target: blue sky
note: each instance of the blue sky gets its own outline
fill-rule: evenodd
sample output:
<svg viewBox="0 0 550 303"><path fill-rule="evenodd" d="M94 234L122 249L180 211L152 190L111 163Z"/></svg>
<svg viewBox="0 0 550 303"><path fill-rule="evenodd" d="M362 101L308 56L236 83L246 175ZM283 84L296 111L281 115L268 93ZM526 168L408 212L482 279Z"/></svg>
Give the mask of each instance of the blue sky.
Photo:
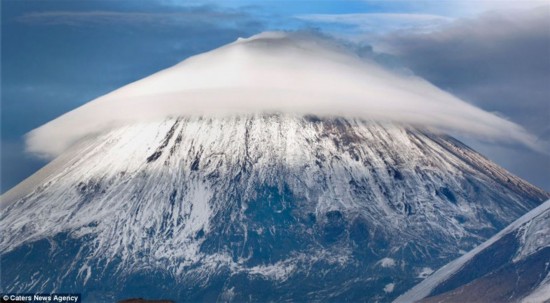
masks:
<svg viewBox="0 0 550 303"><path fill-rule="evenodd" d="M523 126L545 142L550 142L549 120L550 80L550 24L547 17L550 7L547 1L316 1L226 1L222 2L182 1L2 1L1 89L1 192L9 189L47 163L24 153L24 134L70 110L119 87L177 63L188 57L263 31L304 29L319 31L353 43L359 44L464 99L484 109L496 112ZM522 177L550 191L550 156L518 146L498 146L468 142L492 159Z"/></svg>

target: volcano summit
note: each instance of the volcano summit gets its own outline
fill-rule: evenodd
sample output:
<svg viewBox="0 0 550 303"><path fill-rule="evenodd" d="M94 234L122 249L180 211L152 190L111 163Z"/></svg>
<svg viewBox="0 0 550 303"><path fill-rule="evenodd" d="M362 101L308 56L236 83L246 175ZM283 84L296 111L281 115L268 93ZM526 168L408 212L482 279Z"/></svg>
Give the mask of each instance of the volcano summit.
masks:
<svg viewBox="0 0 550 303"><path fill-rule="evenodd" d="M474 133L477 128L481 136L501 138L508 132L512 138L531 145L531 139L516 125L467 104L413 76L396 74L369 60L360 58L324 39L298 34L267 33L237 42L186 61L92 101L31 132L28 137L29 151L56 157L50 164L2 196L1 233L0 237L2 292L80 292L87 301L109 302L130 297L164 298L179 301L390 301L417 283L432 271L459 256L462 249L468 251L547 199L550 195L507 172L441 130Z"/></svg>

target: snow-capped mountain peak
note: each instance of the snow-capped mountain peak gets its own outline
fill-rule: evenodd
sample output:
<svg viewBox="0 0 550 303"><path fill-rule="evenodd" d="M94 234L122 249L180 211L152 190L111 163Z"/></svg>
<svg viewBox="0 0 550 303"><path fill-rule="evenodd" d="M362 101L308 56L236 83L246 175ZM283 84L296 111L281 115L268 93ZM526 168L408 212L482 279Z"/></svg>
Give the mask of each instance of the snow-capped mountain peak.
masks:
<svg viewBox="0 0 550 303"><path fill-rule="evenodd" d="M511 174L440 130L448 129L532 143L531 138L512 123L474 107L412 75L403 75L389 70L372 60L363 58L325 38L297 33L267 33L238 41L197 56L92 101L30 132L26 140L30 151L56 157L50 164L2 196L0 223L1 292L81 292L85 301L110 302L129 297L159 297L181 301L388 301L398 296L432 271L458 256L459 249L469 250L548 198L549 194Z"/></svg>
<svg viewBox="0 0 550 303"><path fill-rule="evenodd" d="M260 114L217 117L177 117L158 122L135 123L80 142L35 175L2 196L0 248L3 265L2 276L4 291L79 290L89 299L97 291L109 301L131 295L167 295L192 301L213 300L320 300L329 296L337 300L389 300L410 287L431 268L435 269L458 256L457 248L470 249L546 199L549 194L512 175L451 137L414 127L356 119L279 114ZM49 255L47 263L43 257L45 250Z"/></svg>

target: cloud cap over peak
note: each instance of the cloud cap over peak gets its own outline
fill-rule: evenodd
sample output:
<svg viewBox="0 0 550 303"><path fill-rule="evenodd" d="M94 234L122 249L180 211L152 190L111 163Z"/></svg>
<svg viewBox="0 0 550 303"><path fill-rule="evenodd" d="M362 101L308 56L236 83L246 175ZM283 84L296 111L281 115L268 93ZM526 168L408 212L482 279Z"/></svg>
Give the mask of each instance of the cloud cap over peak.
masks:
<svg viewBox="0 0 550 303"><path fill-rule="evenodd" d="M514 123L473 106L436 87L419 77L396 73L369 59L362 58L332 40L314 34L301 32L291 33L267 32L234 42L209 52L192 57L176 65L118 89L59 117L32 131L26 135L27 151L47 157L55 157L82 138L105 131L122 124L159 119L180 115L219 115L268 112L326 115L338 115L428 126L489 139L520 142L537 149L535 139Z"/></svg>

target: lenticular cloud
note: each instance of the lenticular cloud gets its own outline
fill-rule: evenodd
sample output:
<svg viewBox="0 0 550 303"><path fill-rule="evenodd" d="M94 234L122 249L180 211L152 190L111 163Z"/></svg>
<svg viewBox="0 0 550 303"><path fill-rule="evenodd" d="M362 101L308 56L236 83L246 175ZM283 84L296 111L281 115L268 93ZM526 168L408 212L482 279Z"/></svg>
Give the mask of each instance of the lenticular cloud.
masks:
<svg viewBox="0 0 550 303"><path fill-rule="evenodd" d="M309 34L270 32L239 40L209 52L192 57L172 67L130 84L98 98L30 132L26 138L28 151L47 157L56 157L78 140L104 132L124 124L184 115L228 115L264 112L279 112L296 114L337 115L427 126L492 139L520 142L536 148L535 139L514 123L475 107L438 88L417 76L397 74L372 61L360 57L330 40Z"/></svg>

